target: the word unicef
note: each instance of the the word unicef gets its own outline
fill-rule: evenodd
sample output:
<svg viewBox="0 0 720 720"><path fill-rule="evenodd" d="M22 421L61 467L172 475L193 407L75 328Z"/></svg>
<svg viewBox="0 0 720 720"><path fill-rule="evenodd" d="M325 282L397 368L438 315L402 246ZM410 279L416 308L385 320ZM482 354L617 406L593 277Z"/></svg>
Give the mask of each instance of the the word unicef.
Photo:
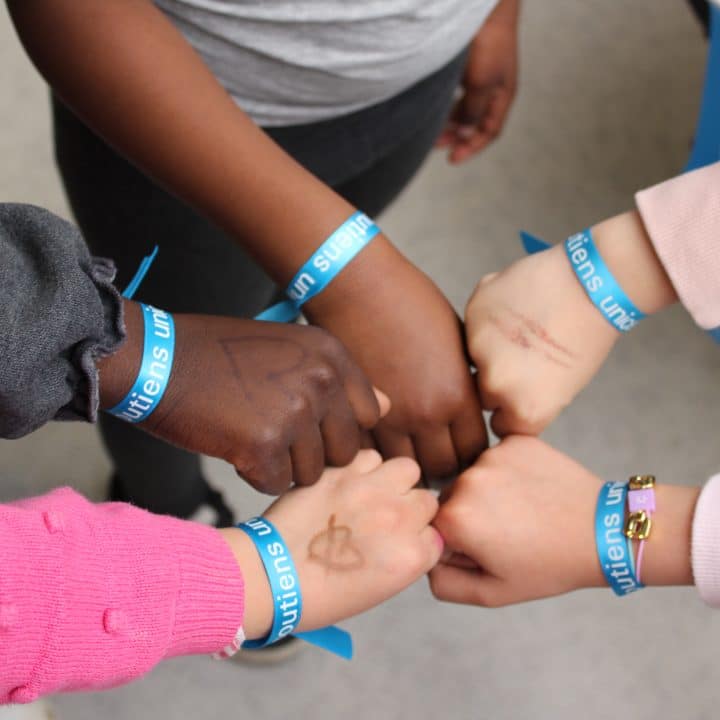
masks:
<svg viewBox="0 0 720 720"><path fill-rule="evenodd" d="M626 332L632 329L642 318L634 308L629 308L625 298L615 297L614 290L605 286L615 284L597 251L590 237L585 233L579 233L567 239L566 246L567 254L577 276L594 302L610 322L620 331Z"/></svg>
<svg viewBox="0 0 720 720"><path fill-rule="evenodd" d="M300 305L325 286L334 275L378 232L377 226L366 214L358 212L334 232L313 255L285 292L291 300Z"/></svg>

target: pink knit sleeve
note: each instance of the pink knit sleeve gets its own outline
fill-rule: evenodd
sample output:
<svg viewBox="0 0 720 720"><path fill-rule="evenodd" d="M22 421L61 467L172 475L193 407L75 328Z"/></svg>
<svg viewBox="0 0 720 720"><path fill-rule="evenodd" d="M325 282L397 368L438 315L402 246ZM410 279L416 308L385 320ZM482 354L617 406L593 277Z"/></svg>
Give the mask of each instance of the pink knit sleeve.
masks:
<svg viewBox="0 0 720 720"><path fill-rule="evenodd" d="M715 475L708 482L703 489L697 502L693 521L692 534L692 564L694 580L702 599L712 607L720 608L720 475Z"/></svg>
<svg viewBox="0 0 720 720"><path fill-rule="evenodd" d="M107 688L138 678L162 659L182 654L215 652L232 643L242 624L244 595L243 579L229 546L215 529L162 516L156 516L123 503L93 505L67 487L38 498L0 506L0 669L0 703L25 703L50 692Z"/></svg>
<svg viewBox="0 0 720 720"><path fill-rule="evenodd" d="M720 162L678 177L637 193L636 200L638 208L655 249L673 284L681 301L700 327L720 335Z"/></svg>

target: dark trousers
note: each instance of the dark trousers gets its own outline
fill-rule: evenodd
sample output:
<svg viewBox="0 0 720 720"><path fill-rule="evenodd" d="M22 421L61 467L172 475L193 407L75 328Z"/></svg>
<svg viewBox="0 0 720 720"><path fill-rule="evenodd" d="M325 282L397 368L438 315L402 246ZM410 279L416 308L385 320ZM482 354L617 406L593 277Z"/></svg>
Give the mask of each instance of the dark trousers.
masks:
<svg viewBox="0 0 720 720"><path fill-rule="evenodd" d="M188 312L252 317L266 307L276 291L271 280L238 245L194 210L160 188L84 126L70 111L54 99L53 109L56 158L72 210L94 254L113 258L118 266L118 287L125 287L141 259L156 244L160 246L159 255L136 297L172 312ZM464 67L465 52L446 66L393 99L344 117L308 125L266 129L267 133L295 159L358 208L376 217L404 188L422 164L444 124ZM100 427L104 443L114 463L116 481L123 496L142 507L158 513L188 516L203 502L207 491L198 457L145 434L112 416L102 415Z"/></svg>

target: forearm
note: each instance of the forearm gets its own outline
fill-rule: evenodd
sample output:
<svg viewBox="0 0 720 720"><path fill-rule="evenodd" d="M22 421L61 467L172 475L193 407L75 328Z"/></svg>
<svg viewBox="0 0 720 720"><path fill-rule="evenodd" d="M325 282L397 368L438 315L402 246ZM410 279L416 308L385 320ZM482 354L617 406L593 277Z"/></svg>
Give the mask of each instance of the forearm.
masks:
<svg viewBox="0 0 720 720"><path fill-rule="evenodd" d="M593 227L592 232L600 253L620 285L634 303L645 313L654 313L677 301L677 296L664 267L656 253L638 211L630 211L604 221Z"/></svg>
<svg viewBox="0 0 720 720"><path fill-rule="evenodd" d="M162 185L197 208L245 246L279 283L286 283L322 240L352 212L351 206L277 147L236 105L184 38L149 0L10 0L9 5L18 31L32 59L62 99L98 133Z"/></svg>

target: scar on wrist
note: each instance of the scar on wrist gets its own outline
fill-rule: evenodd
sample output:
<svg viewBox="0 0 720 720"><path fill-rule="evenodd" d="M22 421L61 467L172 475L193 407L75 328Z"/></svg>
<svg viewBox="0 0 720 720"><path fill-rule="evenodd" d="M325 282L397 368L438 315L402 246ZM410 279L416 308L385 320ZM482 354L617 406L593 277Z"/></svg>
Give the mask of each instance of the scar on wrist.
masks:
<svg viewBox="0 0 720 720"><path fill-rule="evenodd" d="M349 527L342 525L336 525L336 517L333 513L329 519L327 528L316 534L311 540L308 547L308 556L310 560L317 562L328 570L347 571L357 570L364 566L364 557L353 542L352 531Z"/></svg>
<svg viewBox="0 0 720 720"><path fill-rule="evenodd" d="M550 362L569 369L572 361L577 357L573 352L555 340L541 324L509 308L503 308L501 312L488 312L488 319L510 342L525 349L541 354Z"/></svg>

